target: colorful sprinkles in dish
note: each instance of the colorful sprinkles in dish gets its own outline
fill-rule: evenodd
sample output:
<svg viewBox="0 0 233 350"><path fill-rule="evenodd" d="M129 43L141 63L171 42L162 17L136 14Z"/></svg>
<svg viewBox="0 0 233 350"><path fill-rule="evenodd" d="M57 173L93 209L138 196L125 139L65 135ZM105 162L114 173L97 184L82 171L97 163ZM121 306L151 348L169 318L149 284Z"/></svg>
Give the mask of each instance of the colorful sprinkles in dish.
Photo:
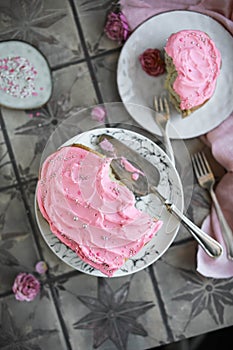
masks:
<svg viewBox="0 0 233 350"><path fill-rule="evenodd" d="M38 92L36 90L35 82L38 73L34 66L30 63L28 59L20 56L15 56L13 57L0 58L0 90L5 92L5 93L17 98L25 98L33 96L38 96ZM41 86L39 89L41 92L43 89Z"/></svg>

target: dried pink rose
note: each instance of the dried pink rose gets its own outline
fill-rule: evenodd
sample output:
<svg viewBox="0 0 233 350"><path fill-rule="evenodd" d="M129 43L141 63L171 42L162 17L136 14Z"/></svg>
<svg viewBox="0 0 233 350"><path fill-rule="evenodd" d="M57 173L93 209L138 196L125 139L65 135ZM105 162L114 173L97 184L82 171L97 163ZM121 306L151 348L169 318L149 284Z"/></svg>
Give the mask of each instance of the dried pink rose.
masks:
<svg viewBox="0 0 233 350"><path fill-rule="evenodd" d="M121 43L127 39L130 33L130 29L126 18L122 12L115 13L111 11L108 15L104 30L107 36L112 40L117 41Z"/></svg>
<svg viewBox="0 0 233 350"><path fill-rule="evenodd" d="M20 273L16 276L12 289L15 295L15 298L20 301L31 301L36 297L40 290L40 283L36 278L36 277L29 273L30 274L24 273Z"/></svg>
<svg viewBox="0 0 233 350"><path fill-rule="evenodd" d="M91 112L91 116L93 120L95 120L99 122L104 122L105 120L106 115L106 111L104 107L98 106L97 106L93 108Z"/></svg>
<svg viewBox="0 0 233 350"><path fill-rule="evenodd" d="M141 64L143 70L149 75L154 77L164 73L165 71L165 63L161 56L161 53L159 49L156 49L148 48L139 56L139 60Z"/></svg>
<svg viewBox="0 0 233 350"><path fill-rule="evenodd" d="M36 272L40 274L44 274L48 269L48 268L47 264L43 261L39 261L35 266L35 268Z"/></svg>

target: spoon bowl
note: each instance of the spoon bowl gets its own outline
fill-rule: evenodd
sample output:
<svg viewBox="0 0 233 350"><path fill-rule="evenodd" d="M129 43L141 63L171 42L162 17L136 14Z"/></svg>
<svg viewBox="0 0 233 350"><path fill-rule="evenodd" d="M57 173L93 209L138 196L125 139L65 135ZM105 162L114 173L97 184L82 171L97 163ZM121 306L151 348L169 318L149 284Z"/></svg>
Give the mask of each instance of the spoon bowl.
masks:
<svg viewBox="0 0 233 350"><path fill-rule="evenodd" d="M134 192L135 196L143 196L152 193L156 195L161 201L168 211L176 217L178 221L183 224L209 256L216 258L222 255L223 250L221 245L197 226L190 220L172 203L168 200L157 190L156 186L150 184L147 177L147 171L145 175L136 163L135 168L138 172L139 175L136 181L132 177L132 172L127 171L119 158L115 159L117 160L111 162L111 166L114 173L117 179L118 179Z"/></svg>

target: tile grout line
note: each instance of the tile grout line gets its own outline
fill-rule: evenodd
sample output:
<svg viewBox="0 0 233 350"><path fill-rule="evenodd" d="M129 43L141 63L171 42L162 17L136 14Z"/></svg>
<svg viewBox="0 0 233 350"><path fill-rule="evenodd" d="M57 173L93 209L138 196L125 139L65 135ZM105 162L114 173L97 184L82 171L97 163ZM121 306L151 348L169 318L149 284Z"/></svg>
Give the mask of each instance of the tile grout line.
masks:
<svg viewBox="0 0 233 350"><path fill-rule="evenodd" d="M91 78L92 83L94 87L97 97L99 103L104 103L104 101L100 90L96 78L93 66L88 51L85 41L84 35L82 29L78 13L73 0L68 0L69 3L73 14L74 19L77 29L80 39L82 47L84 54L84 60L87 64L88 68Z"/></svg>
<svg viewBox="0 0 233 350"><path fill-rule="evenodd" d="M51 68L52 71L57 71L64 68L70 67L70 66L79 64L84 63L88 60L84 57L85 58L78 59L73 61L61 63L60 65L58 64L52 67ZM107 50L103 52L101 52L92 56L91 57L88 53L88 56L91 62L93 59L105 57L115 53L119 53L121 49L121 48L122 47L118 48Z"/></svg>
<svg viewBox="0 0 233 350"><path fill-rule="evenodd" d="M171 343L175 341L172 330L169 324L168 319L168 318L164 302L162 298L160 290L158 287L158 285L154 271L152 266L150 266L148 267L150 278L151 278L155 294L158 300L158 304L161 312L162 319L163 319L166 330L168 337L169 343Z"/></svg>
<svg viewBox="0 0 233 350"><path fill-rule="evenodd" d="M38 238L34 233L35 229L35 225L32 216L31 210L26 198L22 183L16 162L14 154L2 115L0 110L0 126L2 124L3 134L6 144L16 178L24 204L30 225L32 229L33 236L35 241L36 247L41 258L43 257L42 249L41 249ZM76 26L81 40L81 44L84 52L84 58L83 62L86 61L93 86L95 90L97 98L99 103L103 103L103 98L98 85L92 63L86 46L84 37L81 26L75 6L73 0L69 0L70 5L72 10ZM58 318L66 345L68 350L73 350L69 340L69 334L64 321L63 316L59 307L59 301L54 291L53 281L48 278L48 282L51 294Z"/></svg>
<svg viewBox="0 0 233 350"><path fill-rule="evenodd" d="M57 315L61 328L63 335L67 348L67 350L72 350L72 347L70 342L68 328L67 330L66 324L59 306L59 300L56 295L54 287L53 282L48 280L48 283L53 300L54 305L56 310Z"/></svg>
<svg viewBox="0 0 233 350"><path fill-rule="evenodd" d="M32 215L30 206L27 201L25 193L16 162L13 150L10 141L0 109L0 125L7 148L14 172L16 177L17 183L14 187L19 187L20 192L23 202L26 211L29 224L32 230L32 234L37 251L39 255L40 259L43 259L43 255L39 240L34 232L36 231L34 221ZM69 340L67 329L66 329L64 320L59 309L59 304L54 292L52 284L54 282L48 280L48 282L52 297L52 301L55 307L57 315L58 321L60 324L64 339L68 350L72 350ZM1 295L1 298L12 294L13 292L8 291L7 293Z"/></svg>
<svg viewBox="0 0 233 350"><path fill-rule="evenodd" d="M16 179L17 183L14 185L6 187L9 188L16 188L18 187L20 192L29 223L31 227L35 245L40 258L43 258L43 256L41 248L38 240L35 234L34 235L35 227L31 213L31 210L29 205L28 204L25 193L24 188L24 184L21 179L16 161L15 157L10 140L9 136L8 135L2 115L1 110L0 111L0 124L6 144L9 155L14 172ZM1 191L3 190L2 188Z"/></svg>

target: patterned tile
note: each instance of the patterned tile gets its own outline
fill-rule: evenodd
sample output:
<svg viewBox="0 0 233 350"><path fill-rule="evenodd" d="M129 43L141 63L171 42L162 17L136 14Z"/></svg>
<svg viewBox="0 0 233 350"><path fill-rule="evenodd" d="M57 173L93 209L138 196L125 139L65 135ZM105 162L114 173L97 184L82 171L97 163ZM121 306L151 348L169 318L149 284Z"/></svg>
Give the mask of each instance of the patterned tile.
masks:
<svg viewBox="0 0 233 350"><path fill-rule="evenodd" d="M51 99L46 105L37 110L19 111L2 108L2 116L12 149L7 148L1 129L0 136L0 348L40 350L48 349L67 350L85 349L114 350L144 350L216 329L232 324L232 311L233 289L232 279L223 280L207 279L196 272L196 252L197 244L182 225L173 245L154 265L137 273L119 278L97 278L74 270L55 255L45 242L36 222L34 203L38 172L45 145L50 137L51 147L56 148L67 135L75 134L99 125L90 118L90 112L82 117L77 113L82 109L99 103L98 96L106 102L121 102L117 86L117 66L121 45L108 39L104 32L107 14L112 5L113 0L33 0L29 1L15 0L0 0L0 40L19 39L30 43L42 51L52 68L53 92ZM187 158L183 158L182 142L173 139L173 145L178 155L177 168L181 178L185 197L185 209L189 217L199 226L209 211L210 201L208 194L197 185ZM30 303L17 301L11 290L15 276L22 271L34 273L35 265L39 259L45 260L49 268L48 274L39 277L42 288L41 293ZM129 123L133 130L137 125L127 113L113 113L115 106L105 104L110 122ZM202 142L196 138L184 142L190 153L203 148ZM224 172L217 164L211 162L218 180ZM18 173L14 173L8 151L12 150ZM65 120L65 129L57 128ZM19 175L21 180L19 185L15 175ZM91 64L94 71L88 72ZM57 136L51 139L51 134Z"/></svg>
<svg viewBox="0 0 233 350"><path fill-rule="evenodd" d="M162 320L158 305L154 293L150 278L146 270L145 270L128 277L112 279L99 278L99 279L82 274L76 277L57 283L56 287L61 305L61 310L70 335L73 350L78 343L81 349L91 349L98 345L100 350L109 350L124 349L131 350L135 349L140 350L160 345L159 339L167 339L166 330ZM114 323L115 327L111 328Z"/></svg>
<svg viewBox="0 0 233 350"><path fill-rule="evenodd" d="M19 302L13 296L2 298L0 300L0 326L1 330L0 337L0 348L3 349L7 348L12 350L23 349L40 350L49 349L66 350L67 348L61 331L60 326L52 300L48 289L45 285L43 288L43 293L41 293L41 297L37 296L32 302Z"/></svg>
<svg viewBox="0 0 233 350"><path fill-rule="evenodd" d="M91 78L89 74L88 67L86 63L80 63L82 64L70 65L69 67L58 70L54 72L53 79L54 87L54 91L51 102L58 105L61 109L65 115L69 113L74 113L76 107L86 107L91 106L97 103L96 95L94 89Z"/></svg>
<svg viewBox="0 0 233 350"><path fill-rule="evenodd" d="M0 199L0 230L1 234L0 245L0 292L3 292L11 290L12 283L17 273L24 271L29 272L33 270L35 265L39 258L34 244L33 237L27 217L27 214L19 191L13 188L1 192Z"/></svg>
<svg viewBox="0 0 233 350"><path fill-rule="evenodd" d="M16 180L15 175L11 161L9 155L6 143L5 142L2 131L0 128L0 188L4 188L4 187L16 184Z"/></svg>
<svg viewBox="0 0 233 350"><path fill-rule="evenodd" d="M96 76L98 81L99 88L103 97L104 102L120 102L121 100L118 91L116 79L117 79L116 72L119 54L120 53L112 53L114 54L110 54L106 55L93 59L93 63L95 71Z"/></svg>
<svg viewBox="0 0 233 350"><path fill-rule="evenodd" d="M43 260L47 263L49 271L50 276L56 276L69 272L74 271L74 269L65 263L59 258L58 258L45 241L37 223L35 213L35 195L37 180L29 182L28 183L24 185L24 190L26 195L27 201L32 217L34 221L34 233L37 237L43 257Z"/></svg>
<svg viewBox="0 0 233 350"><path fill-rule="evenodd" d="M2 0L0 7L1 18L0 25L0 40L8 40L13 39L22 40L30 43L42 51L52 67L82 58L83 57L83 53L81 49L80 41L70 7L67 1L59 0L55 1L35 0L28 1L14 0Z"/></svg>
<svg viewBox="0 0 233 350"><path fill-rule="evenodd" d="M175 152L177 156L176 163L176 167L180 177L182 183L184 195L184 214L190 219L196 223L196 225L200 227L204 218L208 215L210 206L210 201L207 193L198 186L192 166L191 161L191 154L202 150L204 146L199 138L182 141L178 140L173 140L173 145ZM188 231L183 225L180 225L179 231L175 241L180 241L188 238L192 238L191 234Z"/></svg>
<svg viewBox="0 0 233 350"><path fill-rule="evenodd" d="M23 111L10 110L3 107L2 112L3 116L7 129L8 135L11 141L11 146L13 150L14 156L16 160L20 176L23 181L27 181L37 176L38 172L41 153L45 144L45 139L43 145L41 145L43 140L38 139L40 129L35 120L28 114Z"/></svg>
<svg viewBox="0 0 233 350"><path fill-rule="evenodd" d="M223 327L226 324L232 322L232 317L233 307L230 301L233 297L233 286L232 279L220 279L206 278L196 272L196 243L192 242L191 243L170 248L164 257L153 266L162 297L166 302L166 308L171 326L174 332L174 336L176 340L187 338ZM166 275L166 287L163 281Z"/></svg>
<svg viewBox="0 0 233 350"><path fill-rule="evenodd" d="M104 32L104 24L105 26L108 11L110 10L113 2L112 0L74 0L75 4L82 27L87 48L90 55L95 55L103 52L120 46L118 43L108 39Z"/></svg>
<svg viewBox="0 0 233 350"><path fill-rule="evenodd" d="M40 163L41 155L50 136L60 123L66 119L73 116L82 107L96 104L96 97L87 67L85 63L81 64L73 65L67 68L55 71L53 75L54 83L54 88L52 97L48 105L37 110L25 111L16 111L3 108L2 112L14 153L22 180L26 181L38 176L38 171Z"/></svg>

